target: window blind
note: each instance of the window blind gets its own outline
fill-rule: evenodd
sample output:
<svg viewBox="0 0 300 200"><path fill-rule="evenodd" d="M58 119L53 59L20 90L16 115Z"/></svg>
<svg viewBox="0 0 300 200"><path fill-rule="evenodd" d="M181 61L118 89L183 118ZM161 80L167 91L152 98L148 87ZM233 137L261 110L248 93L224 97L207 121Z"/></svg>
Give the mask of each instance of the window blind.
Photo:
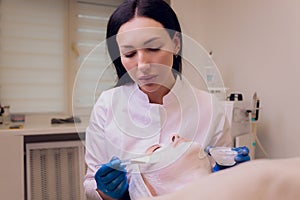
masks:
<svg viewBox="0 0 300 200"><path fill-rule="evenodd" d="M0 100L2 104L10 105L11 112L23 112L27 113L48 112L63 112L64 108L64 13L64 7L65 1L61 0L1 0L0 11L0 94Z"/></svg>
<svg viewBox="0 0 300 200"><path fill-rule="evenodd" d="M106 47L105 40L106 32L106 28L109 17L116 8L123 1L119 0L86 0L77 1L75 29L76 31L73 44L73 51L77 54L76 61L76 78L74 82L73 93L73 111L76 114L88 114L102 91L112 87L115 85L116 77L115 71L111 64Z"/></svg>

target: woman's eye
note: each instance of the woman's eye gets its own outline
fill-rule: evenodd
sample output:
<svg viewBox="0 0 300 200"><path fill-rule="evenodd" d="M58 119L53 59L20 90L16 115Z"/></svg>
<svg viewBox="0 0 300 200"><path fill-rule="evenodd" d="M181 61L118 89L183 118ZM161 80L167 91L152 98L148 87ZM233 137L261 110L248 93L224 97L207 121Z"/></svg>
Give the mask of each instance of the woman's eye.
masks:
<svg viewBox="0 0 300 200"><path fill-rule="evenodd" d="M128 52L123 54L126 58L130 58L134 56L135 55L135 51L130 51L132 52Z"/></svg>
<svg viewBox="0 0 300 200"><path fill-rule="evenodd" d="M148 48L149 51L151 51L155 52L160 50L162 48L158 47L156 48Z"/></svg>

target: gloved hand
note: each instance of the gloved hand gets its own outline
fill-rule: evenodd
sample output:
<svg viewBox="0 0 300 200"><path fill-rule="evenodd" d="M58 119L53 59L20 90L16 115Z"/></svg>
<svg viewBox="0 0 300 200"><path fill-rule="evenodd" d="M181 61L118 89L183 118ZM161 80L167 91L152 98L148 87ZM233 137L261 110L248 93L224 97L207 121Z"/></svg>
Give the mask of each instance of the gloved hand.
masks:
<svg viewBox="0 0 300 200"><path fill-rule="evenodd" d="M235 158L236 164L237 164L248 161L250 160L249 151L249 149L245 146L241 146L243 147L238 147L231 149L238 152L237 156Z"/></svg>
<svg viewBox="0 0 300 200"><path fill-rule="evenodd" d="M101 191L105 194L111 197L116 199L120 199L127 195L128 195L128 186L127 175L126 177L127 172L125 168L125 166L121 166L121 161L118 157L113 157L110 161L109 163L104 164L99 168L94 177L97 183L97 189Z"/></svg>
<svg viewBox="0 0 300 200"><path fill-rule="evenodd" d="M230 166L225 166L219 165L217 162L215 165L212 169L212 172L215 172L232 167L237 165L243 162L249 161L250 159L249 153L249 149L245 146L240 147L233 148L231 149L238 152L238 153L235 158L235 162L236 162L234 165ZM207 147L206 150L206 152L209 152L209 148L211 148L212 147Z"/></svg>

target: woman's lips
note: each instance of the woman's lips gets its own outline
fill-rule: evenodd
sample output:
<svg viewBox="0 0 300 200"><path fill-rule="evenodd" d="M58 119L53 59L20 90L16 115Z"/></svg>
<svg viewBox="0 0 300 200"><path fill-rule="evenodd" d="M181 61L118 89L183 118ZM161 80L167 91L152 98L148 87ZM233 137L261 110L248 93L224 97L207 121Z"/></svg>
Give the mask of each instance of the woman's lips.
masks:
<svg viewBox="0 0 300 200"><path fill-rule="evenodd" d="M157 77L157 75L147 75L143 76L141 76L137 79L142 83L155 83L155 81Z"/></svg>

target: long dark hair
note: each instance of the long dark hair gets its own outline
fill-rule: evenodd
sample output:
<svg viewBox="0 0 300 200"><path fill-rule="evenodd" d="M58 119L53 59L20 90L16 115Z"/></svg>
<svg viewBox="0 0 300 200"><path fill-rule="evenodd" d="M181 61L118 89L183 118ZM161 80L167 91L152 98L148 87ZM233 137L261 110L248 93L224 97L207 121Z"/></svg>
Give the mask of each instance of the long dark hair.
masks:
<svg viewBox="0 0 300 200"><path fill-rule="evenodd" d="M129 82L134 82L129 76L126 70L121 62L120 53L116 39L116 36L118 32L120 27L125 23L129 21L136 16L145 17L151 18L158 22L162 24L162 26L168 30L171 39L177 31L180 38L180 50L177 56L174 55L173 60L173 72L175 77L178 72L180 74L182 70L182 61L181 57L182 45L181 28L177 16L173 10L165 1L161 0L125 0L114 12L111 16L108 22L106 35L108 51L111 58L116 69L117 74L119 79L117 85L122 85Z"/></svg>

